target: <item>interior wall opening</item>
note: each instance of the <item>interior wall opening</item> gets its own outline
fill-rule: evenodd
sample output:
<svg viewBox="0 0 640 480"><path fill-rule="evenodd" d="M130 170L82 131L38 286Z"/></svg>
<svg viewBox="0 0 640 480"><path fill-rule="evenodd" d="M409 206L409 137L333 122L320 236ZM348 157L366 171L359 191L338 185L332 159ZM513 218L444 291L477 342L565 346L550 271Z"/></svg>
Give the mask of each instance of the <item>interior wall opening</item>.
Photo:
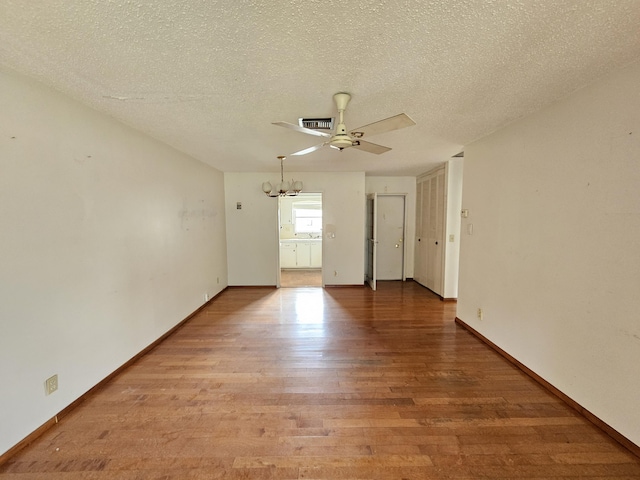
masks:
<svg viewBox="0 0 640 480"><path fill-rule="evenodd" d="M322 193L304 193L293 196L279 197L279 211L280 287L322 287L322 246L323 242Z"/></svg>

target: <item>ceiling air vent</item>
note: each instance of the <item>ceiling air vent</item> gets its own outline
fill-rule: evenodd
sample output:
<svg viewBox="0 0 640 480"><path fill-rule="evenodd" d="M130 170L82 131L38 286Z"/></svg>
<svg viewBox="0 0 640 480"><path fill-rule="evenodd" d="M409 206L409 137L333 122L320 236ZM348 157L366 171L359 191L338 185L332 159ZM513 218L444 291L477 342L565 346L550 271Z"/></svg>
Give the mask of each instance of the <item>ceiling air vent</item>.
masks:
<svg viewBox="0 0 640 480"><path fill-rule="evenodd" d="M333 116L328 118L299 118L299 126L310 129L319 130L333 131L334 125L334 120Z"/></svg>

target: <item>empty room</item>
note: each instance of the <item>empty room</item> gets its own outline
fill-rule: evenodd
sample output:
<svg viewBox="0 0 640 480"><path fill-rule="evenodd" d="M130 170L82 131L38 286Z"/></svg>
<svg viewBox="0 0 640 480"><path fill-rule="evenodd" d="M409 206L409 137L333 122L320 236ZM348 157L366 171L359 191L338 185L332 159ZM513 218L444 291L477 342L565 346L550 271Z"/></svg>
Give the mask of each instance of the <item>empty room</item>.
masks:
<svg viewBox="0 0 640 480"><path fill-rule="evenodd" d="M76 2L58 0L47 2L0 2L0 377L0 479L210 479L640 478L640 321L640 192L640 7L636 0L488 2L484 1Z"/></svg>

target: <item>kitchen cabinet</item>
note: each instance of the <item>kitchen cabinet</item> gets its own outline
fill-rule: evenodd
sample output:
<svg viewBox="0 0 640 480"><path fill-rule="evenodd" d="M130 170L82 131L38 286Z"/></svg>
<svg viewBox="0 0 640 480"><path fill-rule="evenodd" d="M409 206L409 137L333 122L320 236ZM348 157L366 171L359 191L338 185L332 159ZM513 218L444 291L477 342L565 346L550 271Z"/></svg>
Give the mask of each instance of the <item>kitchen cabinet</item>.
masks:
<svg viewBox="0 0 640 480"><path fill-rule="evenodd" d="M296 264L298 268L311 268L310 255L310 249L311 245L307 242L298 242L296 246Z"/></svg>
<svg viewBox="0 0 640 480"><path fill-rule="evenodd" d="M311 268L322 268L322 241L310 242L310 264Z"/></svg>
<svg viewBox="0 0 640 480"><path fill-rule="evenodd" d="M322 268L322 240L295 240L293 241L284 241L280 242L280 268Z"/></svg>
<svg viewBox="0 0 640 480"><path fill-rule="evenodd" d="M280 268L296 268L296 242L280 242Z"/></svg>

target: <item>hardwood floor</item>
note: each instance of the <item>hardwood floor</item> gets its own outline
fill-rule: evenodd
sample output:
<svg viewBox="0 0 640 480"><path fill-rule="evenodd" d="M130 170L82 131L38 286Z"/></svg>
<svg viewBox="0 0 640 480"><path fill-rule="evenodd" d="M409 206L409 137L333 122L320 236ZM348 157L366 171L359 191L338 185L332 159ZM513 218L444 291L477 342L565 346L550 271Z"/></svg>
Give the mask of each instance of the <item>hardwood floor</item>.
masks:
<svg viewBox="0 0 640 480"><path fill-rule="evenodd" d="M367 288L292 288L275 290L246 287L228 289L159 346L92 395L34 443L0 466L0 479L347 479L469 479L486 478L551 479L640 479L640 460L453 322L456 304L443 302L414 282L380 282L376 293Z"/></svg>

